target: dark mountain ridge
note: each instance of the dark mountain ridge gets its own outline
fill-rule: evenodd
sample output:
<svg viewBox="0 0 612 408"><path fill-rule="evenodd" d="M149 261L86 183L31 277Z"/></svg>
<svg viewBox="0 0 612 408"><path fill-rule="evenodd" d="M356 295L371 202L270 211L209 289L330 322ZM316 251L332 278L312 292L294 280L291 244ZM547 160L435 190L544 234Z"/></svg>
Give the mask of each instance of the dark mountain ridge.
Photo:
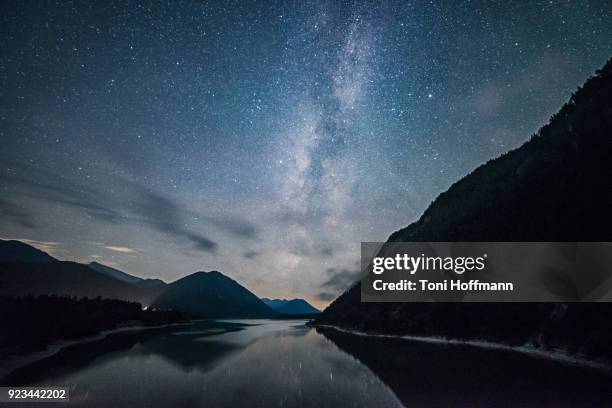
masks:
<svg viewBox="0 0 612 408"><path fill-rule="evenodd" d="M269 306L278 312L283 315L304 315L311 314L320 313L320 311L309 304L306 300L298 298L294 299L274 299L262 298L261 300Z"/></svg>
<svg viewBox="0 0 612 408"><path fill-rule="evenodd" d="M285 299L276 299L262 298L261 300L265 303L272 308L276 310L286 304L289 300Z"/></svg>
<svg viewBox="0 0 612 408"><path fill-rule="evenodd" d="M226 317L241 317L256 318L271 317L277 315L276 311L268 306L254 294L234 280L217 271L197 272L169 284L155 300L151 306L163 309L171 309L195 316L215 318Z"/></svg>
<svg viewBox="0 0 612 408"><path fill-rule="evenodd" d="M65 295L64 296L93 298L98 297L138 302L147 305L157 294L153 291L143 289L98 272L85 265L73 262L59 262L25 263L21 262L13 263L5 263L0 266L0 295L9 296Z"/></svg>
<svg viewBox="0 0 612 408"><path fill-rule="evenodd" d="M142 305L174 310L196 317L262 318L278 316L277 312L269 307L254 294L234 280L218 272L197 272L169 284L157 279L142 279L99 263L84 264L59 261L29 245L16 241L0 241L0 254L5 254L0 259L0 296L17 297L46 295L114 299L141 303ZM17 247L17 252L10 252Z"/></svg>
<svg viewBox="0 0 612 408"><path fill-rule="evenodd" d="M17 240L0 240L0 263L19 262L57 262L57 259L42 251L32 246Z"/></svg>
<svg viewBox="0 0 612 408"><path fill-rule="evenodd" d="M134 276L115 268L110 267L106 265L96 262L92 262L87 265L91 268L99 272L115 278L119 280L133 284L137 286L144 287L154 287L160 285L165 285L165 282L159 279L146 279Z"/></svg>
<svg viewBox="0 0 612 408"><path fill-rule="evenodd" d="M87 265L91 268L99 272L125 282L134 284L143 280L144 279L129 274L122 271L97 262L91 262Z"/></svg>
<svg viewBox="0 0 612 408"><path fill-rule="evenodd" d="M392 234L389 242L447 241L612 241L612 160L612 58L573 95L569 101L524 145L482 165L438 196L417 222ZM360 288L358 283L333 302L313 323L339 326L362 331L481 340L554 349L612 361L612 305L605 303L593 304L529 303L525 304L410 303L360 303Z"/></svg>

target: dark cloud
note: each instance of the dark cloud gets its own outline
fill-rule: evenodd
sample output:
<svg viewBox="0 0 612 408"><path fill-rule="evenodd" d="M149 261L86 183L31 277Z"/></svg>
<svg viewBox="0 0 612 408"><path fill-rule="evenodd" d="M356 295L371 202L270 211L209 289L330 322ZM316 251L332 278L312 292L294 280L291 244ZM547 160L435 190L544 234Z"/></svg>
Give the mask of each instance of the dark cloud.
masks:
<svg viewBox="0 0 612 408"><path fill-rule="evenodd" d="M90 215L113 223L119 222L125 218L119 211L105 203L108 199L108 195L53 173L27 165L16 163L9 163L7 167L12 170L0 174L1 178L7 187L25 197L53 202L63 205L80 209ZM32 208L30 212L36 212Z"/></svg>
<svg viewBox="0 0 612 408"><path fill-rule="evenodd" d="M0 179L22 195L39 200L47 200L84 211L89 215L109 223L118 223L133 222L152 227L169 234L181 235L193 241L198 248L208 250L216 248L216 244L206 237L192 232L184 231L184 219L192 219L208 226L212 226L230 235L241 238L255 238L258 234L257 227L241 217L216 217L204 215L187 210L168 197L151 191L143 185L114 176L113 183L119 193L110 194L106 191L95 189L48 171L19 163L12 162L7 165L13 171L0 173ZM126 206L123 196L127 197L130 205Z"/></svg>
<svg viewBox="0 0 612 408"><path fill-rule="evenodd" d="M261 252L255 251L248 251L243 254L243 256L246 258L251 260L257 258L260 254L261 256Z"/></svg>
<svg viewBox="0 0 612 408"><path fill-rule="evenodd" d="M313 243L313 240L305 239L295 239L291 244L288 250L291 254L306 258L319 258L324 257L326 258L333 257L335 250L332 246L323 246L317 243Z"/></svg>
<svg viewBox="0 0 612 408"><path fill-rule="evenodd" d="M330 247L326 247L324 248L323 248L319 251L320 255L327 257L332 257L334 253L334 249Z"/></svg>
<svg viewBox="0 0 612 408"><path fill-rule="evenodd" d="M20 163L8 163L0 177L14 193L38 200L44 200L78 209L93 217L108 223L131 223L153 228L163 233L191 241L197 249L209 252L215 251L218 245L207 236L187 228L185 220L195 220L195 222L214 227L232 236L251 239L258 235L257 227L240 217L215 217L199 214L186 209L169 197L152 191L140 184L118 177L114 177L113 183L117 192L110 194L106 191L99 190L51 172ZM33 218L35 210L23 210L4 200L0 205L0 211L8 218L22 226L34 227Z"/></svg>
<svg viewBox="0 0 612 408"><path fill-rule="evenodd" d="M2 217L10 220L15 223L24 227L34 229L36 225L32 215L24 210L20 207L13 203L0 198L0 214L2 214Z"/></svg>
<svg viewBox="0 0 612 408"><path fill-rule="evenodd" d="M179 205L169 198L153 192L139 185L134 185L134 188L137 192L136 198L131 202L131 206L135 211L135 215L143 218L135 220L144 225L152 227L166 234L173 235L186 238L195 244L196 248L203 251L213 252L217 249L217 244L204 235L187 230L183 219L186 212Z"/></svg>
<svg viewBox="0 0 612 408"><path fill-rule="evenodd" d="M329 268L325 271L331 276L321 285L321 288L327 288L341 291L345 290L354 283L359 280L359 278L361 271L359 270L337 269L335 268Z"/></svg>
<svg viewBox="0 0 612 408"><path fill-rule="evenodd" d="M315 295L320 300L325 301L329 301L334 299L353 285L360 279L361 271L358 269L352 270L344 268L327 268L326 273L330 277L320 285L321 291Z"/></svg>
<svg viewBox="0 0 612 408"><path fill-rule="evenodd" d="M316 294L316 296L319 300L326 301L330 301L335 299L338 295L327 292L320 292Z"/></svg>
<svg viewBox="0 0 612 408"><path fill-rule="evenodd" d="M184 231L183 233L185 237L191 240L195 245L196 249L209 252L214 252L218 245L216 242L212 241L204 236L200 234L196 234L191 232Z"/></svg>
<svg viewBox="0 0 612 408"><path fill-rule="evenodd" d="M185 219L194 216L191 212L183 208L170 198L151 191L142 185L118 178L114 182L120 188L126 191L125 195L129 199L119 199L105 192L94 189L44 170L21 164L11 163L11 168L19 169L19 175L9 172L2 174L2 180L16 192L34 199L51 201L61 205L77 208L96 218L109 223L132 223L152 228L166 234L191 241L196 249L214 253L218 244L203 234L187 229ZM32 218L31 214L0 203L2 211L22 224ZM227 224L226 219L218 222ZM241 225L237 221L234 225ZM242 236L246 233L241 231Z"/></svg>
<svg viewBox="0 0 612 408"><path fill-rule="evenodd" d="M216 227L232 235L243 238L255 238L258 234L258 230L256 226L245 220L237 217L233 218L225 217L205 217L206 222L207 221Z"/></svg>

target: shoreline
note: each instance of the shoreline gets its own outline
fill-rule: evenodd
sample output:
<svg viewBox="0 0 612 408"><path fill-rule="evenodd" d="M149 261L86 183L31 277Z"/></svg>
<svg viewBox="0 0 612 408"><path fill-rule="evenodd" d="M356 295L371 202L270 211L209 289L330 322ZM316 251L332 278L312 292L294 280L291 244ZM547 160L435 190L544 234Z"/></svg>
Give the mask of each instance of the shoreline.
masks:
<svg viewBox="0 0 612 408"><path fill-rule="evenodd" d="M333 325L312 323L308 326L315 328L318 327L332 329L342 333L365 337L397 339L435 344L450 345L460 345L492 350L509 351L519 353L537 358L545 359L562 363L584 367L606 372L612 372L612 366L608 364L599 362L583 357L572 356L558 350L550 350L540 349L528 346L512 346L501 343L490 342L488 341L452 339L441 337L436 337L371 333L348 329Z"/></svg>
<svg viewBox="0 0 612 408"><path fill-rule="evenodd" d="M191 325L197 320L191 320L187 322L179 322L153 326L145 326L139 325L118 327L114 329L104 330L94 335L72 340L58 340L51 343L43 350L36 351L27 355L22 356L18 355L11 355L7 356L4 362L0 367L0 381L14 371L25 366L52 356L56 354L65 348L75 345L101 340L111 335L118 333L136 331L143 331L155 329L159 329L174 326Z"/></svg>

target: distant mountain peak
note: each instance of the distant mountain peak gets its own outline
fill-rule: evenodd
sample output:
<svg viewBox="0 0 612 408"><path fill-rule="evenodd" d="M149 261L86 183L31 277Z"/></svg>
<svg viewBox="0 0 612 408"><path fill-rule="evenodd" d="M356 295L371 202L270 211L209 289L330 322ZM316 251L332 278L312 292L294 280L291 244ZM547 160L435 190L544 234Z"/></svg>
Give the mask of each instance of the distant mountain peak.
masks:
<svg viewBox="0 0 612 408"><path fill-rule="evenodd" d="M88 263L88 266L96 271L112 277L119 280L141 287L152 287L165 285L165 282L159 279L147 279L138 277L127 273L116 268L111 267L95 261Z"/></svg>
<svg viewBox="0 0 612 408"><path fill-rule="evenodd" d="M275 310L281 314L291 315L306 314L310 314L319 313L320 311L312 306L305 300L300 298L292 299L276 299L262 298L262 301Z"/></svg>
<svg viewBox="0 0 612 408"><path fill-rule="evenodd" d="M214 270L210 271L198 271L186 276L189 276L200 275L205 276L222 276L227 277L226 275L218 271Z"/></svg>
<svg viewBox="0 0 612 408"><path fill-rule="evenodd" d="M233 279L226 275L218 271L214 270L212 271L198 271L182 277L175 281L176 282L183 281L188 280L186 281L193 280L212 280L210 279L219 280L223 280L234 281Z"/></svg>
<svg viewBox="0 0 612 408"><path fill-rule="evenodd" d="M127 273L120 270L103 264L95 261L90 263L87 265L98 272L102 273L128 283L136 284L144 280L144 279Z"/></svg>
<svg viewBox="0 0 612 408"><path fill-rule="evenodd" d="M216 270L207 272L199 271L186 276L169 284L152 305L159 308L173 309L193 316L217 318L222 317L235 317L252 318L271 317L277 314L274 310L246 288L228 276Z"/></svg>

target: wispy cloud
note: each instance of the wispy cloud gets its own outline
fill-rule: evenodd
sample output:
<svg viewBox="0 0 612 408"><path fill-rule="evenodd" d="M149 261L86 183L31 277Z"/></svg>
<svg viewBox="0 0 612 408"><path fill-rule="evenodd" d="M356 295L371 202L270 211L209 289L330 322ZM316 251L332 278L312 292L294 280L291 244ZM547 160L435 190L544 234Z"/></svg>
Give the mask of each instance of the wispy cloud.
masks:
<svg viewBox="0 0 612 408"><path fill-rule="evenodd" d="M11 220L16 224L27 228L34 229L36 226L33 216L21 207L14 203L0 198L0 214L7 219Z"/></svg>
<svg viewBox="0 0 612 408"><path fill-rule="evenodd" d="M121 195L112 195L63 176L57 175L52 172L19 163L12 163L0 169L0 176L9 188L9 192L38 200L44 200L77 209L92 217L113 224L127 223L141 225L155 229L167 235L189 241L199 250L213 253L219 245L200 230L207 227L215 229L235 237L251 239L257 236L258 230L256 226L239 217L213 216L197 213L181 205L171 197L155 192L141 184L118 177L113 180L116 191L122 191ZM33 219L35 211L21 208L6 200L0 200L0 213L19 225L35 228ZM5 168L13 169L6 172Z"/></svg>
<svg viewBox="0 0 612 408"><path fill-rule="evenodd" d="M257 251L248 251L243 254L243 256L246 258L252 260L256 258L261 255L261 252Z"/></svg>
<svg viewBox="0 0 612 408"><path fill-rule="evenodd" d="M113 252L124 254L131 254L139 252L135 250L128 247L118 246L104 246L104 248Z"/></svg>
<svg viewBox="0 0 612 408"><path fill-rule="evenodd" d="M338 295L333 293L323 291L316 294L316 298L322 301L330 301L335 299Z"/></svg>
<svg viewBox="0 0 612 408"><path fill-rule="evenodd" d="M213 241L203 234L187 229L184 220L186 215L191 214L170 198L151 191L139 185L134 185L133 188L136 193L130 207L134 212L135 222L152 227L166 234L188 239L195 245L196 249L209 252L214 252L218 245Z"/></svg>
<svg viewBox="0 0 612 408"><path fill-rule="evenodd" d="M323 301L328 301L333 299L356 283L360 279L361 270L351 270L343 268L339 269L333 268L328 268L326 271L329 277L320 286L321 291L317 294L317 298Z"/></svg>

